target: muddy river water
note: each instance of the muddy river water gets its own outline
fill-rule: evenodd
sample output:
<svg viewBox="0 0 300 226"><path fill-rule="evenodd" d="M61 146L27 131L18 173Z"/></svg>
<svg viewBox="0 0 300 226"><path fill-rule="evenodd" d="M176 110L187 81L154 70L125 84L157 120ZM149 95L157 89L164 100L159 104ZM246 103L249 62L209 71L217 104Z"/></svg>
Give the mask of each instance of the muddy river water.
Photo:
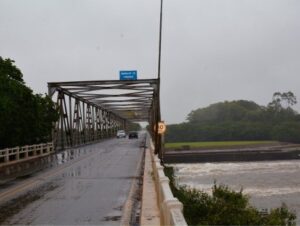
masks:
<svg viewBox="0 0 300 226"><path fill-rule="evenodd" d="M245 194L250 195L250 202L259 209L268 209L278 207L284 202L290 210L294 211L297 215L297 225L300 225L300 160L294 160L290 161L272 161L250 162L222 163L208 163L186 164L172 164L175 168L175 174L179 185L186 185L209 192L210 192L215 179L218 184L224 184L235 190L239 191L242 187Z"/></svg>

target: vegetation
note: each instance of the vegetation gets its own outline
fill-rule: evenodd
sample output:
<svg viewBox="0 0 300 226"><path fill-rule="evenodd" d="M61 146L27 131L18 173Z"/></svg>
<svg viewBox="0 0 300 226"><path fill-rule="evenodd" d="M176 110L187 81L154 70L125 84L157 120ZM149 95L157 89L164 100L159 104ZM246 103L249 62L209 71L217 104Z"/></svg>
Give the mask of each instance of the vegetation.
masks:
<svg viewBox="0 0 300 226"><path fill-rule="evenodd" d="M216 141L218 142L213 141L211 142L182 142L170 143L166 143L165 146L167 148L178 149L183 147L184 146L188 146L193 149L193 148L202 149L209 149L220 148L224 149L225 148L244 147L255 146L257 145L274 144L278 142L270 141Z"/></svg>
<svg viewBox="0 0 300 226"><path fill-rule="evenodd" d="M278 208L273 209L268 213L262 214L254 207L249 204L249 197L243 194L241 189L238 193L230 189L227 186L214 184L212 188L212 196L202 191L182 186L178 188L174 185L174 173L172 167L165 167L165 173L170 179L170 184L173 194L184 204L184 215L186 220L189 225L289 225L287 226L295 225L296 215L288 210L285 204Z"/></svg>
<svg viewBox="0 0 300 226"><path fill-rule="evenodd" d="M213 104L204 108L200 108L189 113L187 117L187 122L179 124L169 125L166 134L166 142L182 142L205 141L221 141L250 140L275 140L291 142L300 142L300 115L291 108L297 102L296 98L291 91L284 93L274 92L272 100L267 106L261 106L251 101L242 100L234 101L227 101Z"/></svg>
<svg viewBox="0 0 300 226"><path fill-rule="evenodd" d="M141 130L141 127L139 123L135 123L132 122L128 123L128 125L127 130L130 131L137 131Z"/></svg>
<svg viewBox="0 0 300 226"><path fill-rule="evenodd" d="M14 65L14 61L10 59L4 59L0 56L0 148L4 148L44 142L49 141L53 123L59 118L53 102L48 96L43 96L39 94L33 94L33 91L25 85L23 78L22 72Z"/></svg>

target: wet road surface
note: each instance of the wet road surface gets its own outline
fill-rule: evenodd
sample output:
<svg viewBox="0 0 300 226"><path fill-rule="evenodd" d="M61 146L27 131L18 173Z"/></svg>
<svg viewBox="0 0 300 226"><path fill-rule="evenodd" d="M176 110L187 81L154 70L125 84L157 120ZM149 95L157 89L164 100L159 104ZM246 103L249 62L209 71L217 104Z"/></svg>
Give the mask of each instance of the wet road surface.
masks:
<svg viewBox="0 0 300 226"><path fill-rule="evenodd" d="M132 182L138 178L138 164L142 157L143 151L140 147L141 139L113 139L67 151L55 157L52 162L46 161L44 165L46 169L22 179L8 182L9 185L0 184L0 203L1 207L0 224L29 224L76 225L119 225L121 220L124 205L128 196Z"/></svg>

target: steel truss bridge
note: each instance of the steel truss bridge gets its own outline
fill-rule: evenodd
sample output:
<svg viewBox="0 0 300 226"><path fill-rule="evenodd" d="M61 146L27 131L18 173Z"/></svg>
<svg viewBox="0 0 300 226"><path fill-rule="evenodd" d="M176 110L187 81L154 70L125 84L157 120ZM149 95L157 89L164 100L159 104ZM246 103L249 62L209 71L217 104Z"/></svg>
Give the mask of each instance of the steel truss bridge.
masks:
<svg viewBox="0 0 300 226"><path fill-rule="evenodd" d="M160 95L159 97L160 84L159 79L143 79L139 80L115 80L56 82L48 83L49 96L56 101L57 106L59 113L59 120L56 122L52 136L55 150L63 149L115 136L117 129L126 129L129 123L140 122L148 122L151 135L155 143L156 154L162 159L162 139L160 134L158 134L158 126L156 126L161 119L160 110Z"/></svg>

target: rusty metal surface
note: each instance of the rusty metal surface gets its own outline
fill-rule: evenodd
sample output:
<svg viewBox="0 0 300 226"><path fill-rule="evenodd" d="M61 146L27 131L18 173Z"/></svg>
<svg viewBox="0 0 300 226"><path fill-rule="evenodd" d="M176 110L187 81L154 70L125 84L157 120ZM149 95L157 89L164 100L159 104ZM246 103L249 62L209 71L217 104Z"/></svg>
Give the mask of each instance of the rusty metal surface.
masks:
<svg viewBox="0 0 300 226"><path fill-rule="evenodd" d="M100 225L119 225L122 216L123 206L127 198L132 181L137 180L136 169L143 152L139 146L142 138L137 140L127 139L113 139L105 141L101 143L80 147L81 153L78 157L71 158L69 154L65 155L66 161L60 158L56 158L60 163L39 173L34 174L21 182L0 190L0 198L1 209L0 220L1 224L27 224L74 225L83 225L87 224ZM11 199L3 203L1 200L5 195ZM73 153L77 153L75 148Z"/></svg>

